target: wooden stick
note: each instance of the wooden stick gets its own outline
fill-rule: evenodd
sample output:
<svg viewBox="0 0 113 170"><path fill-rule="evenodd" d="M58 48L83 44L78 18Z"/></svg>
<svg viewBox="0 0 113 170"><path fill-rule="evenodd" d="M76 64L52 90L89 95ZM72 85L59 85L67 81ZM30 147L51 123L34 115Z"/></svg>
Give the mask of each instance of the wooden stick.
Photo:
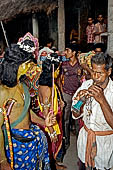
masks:
<svg viewBox="0 0 113 170"><path fill-rule="evenodd" d="M5 39L7 46L8 48L9 46L8 41L6 35L6 33L2 22L1 20L1 25Z"/></svg>
<svg viewBox="0 0 113 170"><path fill-rule="evenodd" d="M52 64L52 114L54 110L54 64Z"/></svg>

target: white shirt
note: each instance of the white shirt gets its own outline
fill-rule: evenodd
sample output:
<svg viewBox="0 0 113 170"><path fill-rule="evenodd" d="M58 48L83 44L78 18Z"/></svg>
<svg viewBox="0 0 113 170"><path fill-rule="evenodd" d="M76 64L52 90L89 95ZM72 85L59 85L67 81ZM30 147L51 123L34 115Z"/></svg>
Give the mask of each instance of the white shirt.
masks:
<svg viewBox="0 0 113 170"><path fill-rule="evenodd" d="M100 24L99 22L95 24L94 28L94 32L93 33L101 32L105 32L106 30L106 26L103 22L103 24ZM101 34L99 35L95 35L95 39L94 42L97 43L102 43Z"/></svg>
<svg viewBox="0 0 113 170"><path fill-rule="evenodd" d="M92 103L89 108L87 104L84 105L83 115L83 119L84 123L88 128L88 129L92 129L94 131L104 131L113 130L106 121L105 119L99 103L93 98L92 99ZM95 158L95 167L98 169L104 170L104 168L108 169L112 167L113 165L113 135L108 135L106 136L96 136L97 148L97 155ZM85 153L87 138L87 133L83 126L79 133L77 144L78 152L78 156L83 163L85 163ZM113 112L113 82L110 78L107 86L104 90L104 94L106 98L107 101L111 107L111 108ZM83 82L82 86L78 89L74 95L72 101L73 99L72 105L73 105L78 101L75 101L73 100L76 95L78 92L79 91L83 89L87 89L93 84L93 80L89 80L84 82ZM88 109L91 109L90 107L93 107L92 112L91 114L88 113ZM74 119L74 116L73 117Z"/></svg>

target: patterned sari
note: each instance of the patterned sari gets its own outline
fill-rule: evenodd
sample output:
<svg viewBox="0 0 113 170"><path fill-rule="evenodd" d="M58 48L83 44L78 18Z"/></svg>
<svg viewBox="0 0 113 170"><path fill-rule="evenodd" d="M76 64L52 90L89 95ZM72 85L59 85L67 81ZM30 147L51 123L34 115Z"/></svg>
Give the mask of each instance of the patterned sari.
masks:
<svg viewBox="0 0 113 170"><path fill-rule="evenodd" d="M17 129L11 129L12 137L13 148L14 160L14 170L41 170L50 170L49 160L48 149L47 139L42 131L38 126L31 124L30 128L29 130ZM7 143L6 148L6 153L8 160L9 164L10 162L10 155L9 146Z"/></svg>

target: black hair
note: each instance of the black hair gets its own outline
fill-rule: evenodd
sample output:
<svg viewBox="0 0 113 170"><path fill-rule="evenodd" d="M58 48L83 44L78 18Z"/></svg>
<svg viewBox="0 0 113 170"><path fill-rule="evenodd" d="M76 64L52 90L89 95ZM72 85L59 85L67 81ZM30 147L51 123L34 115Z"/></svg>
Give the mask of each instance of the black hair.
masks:
<svg viewBox="0 0 113 170"><path fill-rule="evenodd" d="M92 18L92 21L94 17L90 15L88 15L87 19L90 18Z"/></svg>
<svg viewBox="0 0 113 170"><path fill-rule="evenodd" d="M33 58L33 57L32 53L27 53L29 52L22 50L24 49L19 48L20 46L16 44L11 44L10 47L6 48L3 61L0 67L1 69L0 68L1 72L0 70L1 77L0 75L1 82L4 86L5 85L9 87L13 87L16 86L17 82L17 75L19 66L23 63L29 60L32 60ZM28 43L29 43L28 39L27 42ZM31 42L30 43L31 45Z"/></svg>
<svg viewBox="0 0 113 170"><path fill-rule="evenodd" d="M101 52L102 53L97 54L93 56L92 56L91 60L91 64L95 64L100 65L105 64L105 68L108 72L109 68L112 68L112 61L113 63L112 58L109 54Z"/></svg>
<svg viewBox="0 0 113 170"><path fill-rule="evenodd" d="M78 45L75 43L71 43L67 44L66 48L68 48L72 50L73 51L71 52L76 51L76 55L78 52Z"/></svg>
<svg viewBox="0 0 113 170"><path fill-rule="evenodd" d="M59 50L57 48L53 46L51 49L52 50L55 52Z"/></svg>
<svg viewBox="0 0 113 170"><path fill-rule="evenodd" d="M102 13L98 13L97 17L99 17L99 15L102 15L102 17L104 17L103 14Z"/></svg>
<svg viewBox="0 0 113 170"><path fill-rule="evenodd" d="M102 52L105 52L106 51L106 47L105 44L101 43L97 43L93 45L93 50L95 50L97 48L101 48Z"/></svg>
<svg viewBox="0 0 113 170"><path fill-rule="evenodd" d="M44 43L44 47L45 46L50 43L52 43L53 46L54 40L51 38L46 38Z"/></svg>
<svg viewBox="0 0 113 170"><path fill-rule="evenodd" d="M54 72L59 66L59 62L60 64L57 53L51 53L50 56L50 58L46 58L46 59L42 64L42 72L39 79L39 85L47 86L52 87L52 66L54 63Z"/></svg>

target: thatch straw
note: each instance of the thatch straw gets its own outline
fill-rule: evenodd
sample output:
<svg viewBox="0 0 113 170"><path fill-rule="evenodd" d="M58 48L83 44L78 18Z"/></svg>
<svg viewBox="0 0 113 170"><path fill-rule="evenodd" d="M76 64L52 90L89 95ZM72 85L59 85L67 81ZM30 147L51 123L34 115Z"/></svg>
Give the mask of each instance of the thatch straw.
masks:
<svg viewBox="0 0 113 170"><path fill-rule="evenodd" d="M0 0L0 21L8 21L14 19L12 18L16 18L17 15L33 13L38 11L42 11L42 10L46 12L48 14L50 14L52 10L53 11L57 6L57 0Z"/></svg>

